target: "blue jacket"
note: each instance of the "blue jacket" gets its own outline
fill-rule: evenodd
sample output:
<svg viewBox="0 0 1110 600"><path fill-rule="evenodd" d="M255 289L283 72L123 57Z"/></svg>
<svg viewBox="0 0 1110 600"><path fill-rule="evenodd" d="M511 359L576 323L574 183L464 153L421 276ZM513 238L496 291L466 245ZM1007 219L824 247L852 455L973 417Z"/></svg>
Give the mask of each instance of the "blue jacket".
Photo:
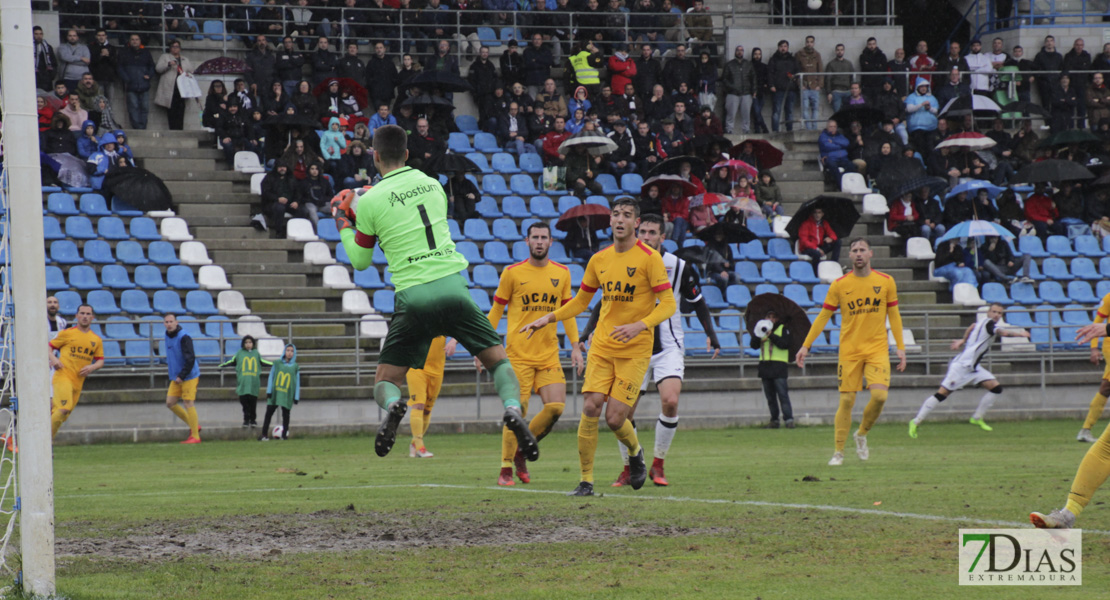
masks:
<svg viewBox="0 0 1110 600"><path fill-rule="evenodd" d="M139 93L148 91L151 87L155 74L155 64L150 52L143 47L136 51L125 45L118 53L117 70L126 91Z"/></svg>
<svg viewBox="0 0 1110 600"><path fill-rule="evenodd" d="M76 132L77 136L77 150L78 156L82 159L88 159L88 157L99 149L99 139L91 139L84 132L89 126L93 126L93 136L95 137L97 129L96 123L90 119L83 122L80 132Z"/></svg>
<svg viewBox="0 0 1110 600"><path fill-rule="evenodd" d="M88 157L87 162L92 165L91 171L89 175L90 185L93 189L100 190L102 186L106 174L114 165L114 157L119 155L114 149L111 153L105 151L106 144L117 144L116 138L112 132L106 132L100 137L99 149Z"/></svg>
<svg viewBox="0 0 1110 600"><path fill-rule="evenodd" d="M911 132L919 130L930 131L936 130L938 121L937 114L941 108L937 99L927 89L924 94L920 92L921 87L930 88L929 82L923 78L918 78L915 87L915 91L906 98L905 102L907 117L907 131ZM926 101L930 105L928 109L923 106Z"/></svg>
<svg viewBox="0 0 1110 600"><path fill-rule="evenodd" d="M375 114L369 118L368 128L371 134L379 127L386 125L396 125L397 123L395 118L391 113L386 119L382 119L378 113Z"/></svg>
<svg viewBox="0 0 1110 600"><path fill-rule="evenodd" d="M117 152L122 156L126 157L131 164L134 165L134 157L130 148L127 144L127 137L125 131L121 129L112 130L112 135L116 137L117 141ZM120 137L123 137L123 142L118 141Z"/></svg>
<svg viewBox="0 0 1110 600"><path fill-rule="evenodd" d="M821 131L818 142L821 159L844 160L848 158L848 148L850 144L849 140L842 134L838 131L836 135L831 135L826 131Z"/></svg>
<svg viewBox="0 0 1110 600"><path fill-rule="evenodd" d="M320 136L320 145L322 157L326 160L339 160L342 156L342 149L346 149L347 143L346 138L342 132L338 129L340 122L336 116L329 119L329 128L324 134ZM335 127L334 131L331 127Z"/></svg>
<svg viewBox="0 0 1110 600"><path fill-rule="evenodd" d="M179 378L183 381L188 381L200 376L199 364L196 358L191 337L179 325L172 335L167 331L164 340L164 345L168 368L168 375L171 380Z"/></svg>

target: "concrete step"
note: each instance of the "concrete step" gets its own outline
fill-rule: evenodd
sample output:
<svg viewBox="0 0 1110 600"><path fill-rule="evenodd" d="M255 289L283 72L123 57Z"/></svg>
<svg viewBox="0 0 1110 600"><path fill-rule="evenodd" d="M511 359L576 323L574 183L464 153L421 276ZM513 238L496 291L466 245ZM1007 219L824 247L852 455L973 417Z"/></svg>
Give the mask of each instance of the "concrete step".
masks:
<svg viewBox="0 0 1110 600"><path fill-rule="evenodd" d="M195 170L213 170L217 168L217 163L211 159L197 158L193 159L183 158L137 158L138 165L151 171L156 173L160 173L174 169Z"/></svg>
<svg viewBox="0 0 1110 600"><path fill-rule="evenodd" d="M323 313L327 312L325 300L319 299L280 299L270 298L268 299L254 299L248 302L253 313L263 314L274 313L295 313L301 318L305 317L304 313Z"/></svg>
<svg viewBox="0 0 1110 600"><path fill-rule="evenodd" d="M175 140L180 139L191 139L201 141L210 141L214 143L215 137L214 133L201 130L190 130L172 131L150 128L143 130L127 130L128 140L167 139Z"/></svg>
<svg viewBox="0 0 1110 600"><path fill-rule="evenodd" d="M216 264L223 266L227 269L237 264L245 264L249 265L253 268L258 267L263 267L268 263L285 263L288 259L288 253L284 251L253 251L249 252L233 251L213 251L209 248L209 255Z"/></svg>
<svg viewBox="0 0 1110 600"><path fill-rule="evenodd" d="M200 147L201 141L197 139L183 138L171 138L167 137L161 138L136 138L129 135L128 142L134 154L148 154L154 151L173 149L183 149L196 148Z"/></svg>
<svg viewBox="0 0 1110 600"><path fill-rule="evenodd" d="M321 274L324 267L298 263L224 263L219 264L224 267L226 273L230 276L236 274L262 274L266 273L283 274Z"/></svg>
<svg viewBox="0 0 1110 600"><path fill-rule="evenodd" d="M282 288L304 288L307 284L307 276L302 274L237 274L231 276L230 280L235 289L252 288L269 289L271 294L285 290Z"/></svg>
<svg viewBox="0 0 1110 600"><path fill-rule="evenodd" d="M245 203L239 204L235 203L215 204L183 203L178 206L177 215L188 219L191 226L201 226L200 222L194 220L203 217L213 217L217 216L227 218L232 217L249 218L251 214L250 205Z"/></svg>
<svg viewBox="0 0 1110 600"><path fill-rule="evenodd" d="M217 227L210 226L195 228L195 236L201 239L225 238L242 239L268 239L269 235L268 232L259 231L250 226L223 226Z"/></svg>
<svg viewBox="0 0 1110 600"><path fill-rule="evenodd" d="M774 172L777 182L780 186L784 183L789 182L799 182L803 181L810 182L824 182L823 174L815 170L795 170L781 171L777 169Z"/></svg>
<svg viewBox="0 0 1110 600"><path fill-rule="evenodd" d="M260 204L260 197L249 193L249 189L240 191L236 189L229 192L190 192L174 193L174 201L181 204L223 204L228 203L249 205L256 204Z"/></svg>
<svg viewBox="0 0 1110 600"><path fill-rule="evenodd" d="M248 211L246 214L199 216L187 217L190 227L241 227L250 223L250 215Z"/></svg>
<svg viewBox="0 0 1110 600"><path fill-rule="evenodd" d="M328 323L312 323L310 324L294 324L292 330L294 338L306 337L311 338L323 338L347 335L348 329L344 324Z"/></svg>
<svg viewBox="0 0 1110 600"><path fill-rule="evenodd" d="M175 198L180 194L193 194L200 193L223 194L230 194L233 190L233 183L229 181L181 181L165 180L165 184Z"/></svg>
<svg viewBox="0 0 1110 600"><path fill-rule="evenodd" d="M242 293L246 299L264 299L277 298L300 299L317 299L341 301L343 291L319 286L308 286L279 288L269 287L252 287L233 284L234 288ZM298 275L281 275L277 277L298 277ZM375 290L365 290L371 297Z"/></svg>
<svg viewBox="0 0 1110 600"><path fill-rule="evenodd" d="M299 251L303 250L304 243L284 239L270 238L253 240L249 239L233 239L219 238L205 241L208 250L230 250L253 251L257 250L270 251L274 250L291 251Z"/></svg>
<svg viewBox="0 0 1110 600"><path fill-rule="evenodd" d="M213 146L204 148L197 147L185 148L152 148L148 151L143 153L143 158L186 159L200 159L219 160L222 164L224 155L222 151Z"/></svg>
<svg viewBox="0 0 1110 600"><path fill-rule="evenodd" d="M202 169L190 170L179 169L159 172L159 176L165 181L184 181L243 182L249 185L251 175L221 168L224 166L213 163Z"/></svg>
<svg viewBox="0 0 1110 600"><path fill-rule="evenodd" d="M821 195L825 191L823 181L819 180L813 181L790 181L779 179L779 186L784 198L791 199L808 200L816 196Z"/></svg>

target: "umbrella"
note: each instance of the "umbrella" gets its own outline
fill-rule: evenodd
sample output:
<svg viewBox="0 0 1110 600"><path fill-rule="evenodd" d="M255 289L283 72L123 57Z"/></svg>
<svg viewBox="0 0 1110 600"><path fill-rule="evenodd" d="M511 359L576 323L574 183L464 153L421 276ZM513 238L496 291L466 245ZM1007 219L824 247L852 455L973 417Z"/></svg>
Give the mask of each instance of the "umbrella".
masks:
<svg viewBox="0 0 1110 600"><path fill-rule="evenodd" d="M411 97L402 102L401 106L413 106L415 111L416 107L443 106L454 108L454 104L442 97L438 96L432 96L425 94L421 94L423 95Z"/></svg>
<svg viewBox="0 0 1110 600"><path fill-rule="evenodd" d="M907 193L915 192L919 190L923 187L929 187L929 197L944 195L948 187L948 180L944 178L933 176L922 177L905 180L895 188L895 195L887 198L898 198Z"/></svg>
<svg viewBox="0 0 1110 600"><path fill-rule="evenodd" d="M958 96L949 101L940 112L940 116L945 117L960 117L973 114L976 116L988 116L999 113L1002 109L999 105L986 96L975 94L968 96Z"/></svg>
<svg viewBox="0 0 1110 600"><path fill-rule="evenodd" d="M1096 176L1083 166L1068 160L1053 159L1028 164L1020 170L1010 183L1035 183L1092 179Z"/></svg>
<svg viewBox="0 0 1110 600"><path fill-rule="evenodd" d="M739 179L738 174L742 172L747 174L750 179L755 180L758 176L758 170L754 167L743 161L736 159L732 159L715 163L710 171L711 178L719 169L726 168L730 170L732 182L734 183Z"/></svg>
<svg viewBox="0 0 1110 600"><path fill-rule="evenodd" d="M973 196L977 194L979 189L983 189L987 190L990 198L994 199L1006 189L983 180L970 180L956 186L949 191L945 198L950 198L962 192L967 192L969 196Z"/></svg>
<svg viewBox="0 0 1110 600"><path fill-rule="evenodd" d="M856 106L844 108L832 115L831 119L836 121L839 128L847 131L850 125L854 121L859 121L864 128L871 126L884 120L886 115L880 110L864 106Z"/></svg>
<svg viewBox="0 0 1110 600"><path fill-rule="evenodd" d="M753 297L747 307L745 314L745 324L749 334L753 334L756 323L764 318L768 312L773 311L779 321L785 325L790 334L788 362L794 362L797 351L801 348L809 332L811 325L810 319L804 310L790 299L780 294L764 293Z"/></svg>
<svg viewBox="0 0 1110 600"><path fill-rule="evenodd" d="M587 219L587 228L591 230L598 230L610 227L611 212L603 206L596 204L587 203L573 207L562 214L556 224L556 228L562 231L569 231L579 217L583 217Z"/></svg>
<svg viewBox="0 0 1110 600"><path fill-rule="evenodd" d="M172 195L162 180L151 172L141 168L130 167L109 172L104 181L102 188L105 196L109 197L114 196L130 206L143 212L165 210L172 207Z"/></svg>
<svg viewBox="0 0 1110 600"><path fill-rule="evenodd" d="M760 139L747 139L735 145L730 149L729 154L734 157L741 153L743 146L750 143L753 147L753 153L756 157L761 169L771 169L781 165L783 160L784 155L783 151L773 146L769 141Z"/></svg>
<svg viewBox="0 0 1110 600"><path fill-rule="evenodd" d="M570 153L571 149L581 146L589 150L590 154L596 156L612 152L617 149L617 144L609 138L597 132L587 132L583 131L578 133L567 139L560 145L558 152L565 155Z"/></svg>
<svg viewBox="0 0 1110 600"><path fill-rule="evenodd" d="M1037 116L1046 117L1050 116L1048 111L1042 107L1031 102L1018 100L1001 106L1004 113L1018 113L1027 116Z"/></svg>
<svg viewBox="0 0 1110 600"><path fill-rule="evenodd" d="M477 172L481 170L478 165L463 155L451 153L439 153L429 159L420 169L431 177L442 173Z"/></svg>
<svg viewBox="0 0 1110 600"><path fill-rule="evenodd" d="M876 182L882 193L889 199L896 197L896 191L902 183L908 180L920 179L926 176L926 171L924 166L918 158L900 156L893 159L881 169Z"/></svg>
<svg viewBox="0 0 1110 600"><path fill-rule="evenodd" d="M473 92L473 88L470 83L456 74L445 71L425 70L409 79L405 85L408 87L433 87L445 92Z"/></svg>
<svg viewBox="0 0 1110 600"><path fill-rule="evenodd" d="M672 187L678 186L681 187L683 196L691 196L697 193L697 187L692 183L676 175L661 175L647 179L642 185L641 192L641 196L647 196L648 190L653 186L658 186L660 193L660 197L665 197Z"/></svg>
<svg viewBox="0 0 1110 600"><path fill-rule="evenodd" d="M976 150L990 148L995 146L996 142L992 139L980 133L974 132L964 132L950 136L936 146L937 149L946 147L957 148L968 148Z"/></svg>
<svg viewBox="0 0 1110 600"><path fill-rule="evenodd" d="M1037 144L1037 148L1043 148L1065 146L1075 144L1092 143L1090 142L1099 143L1100 139L1087 130L1071 129L1058 132Z"/></svg>
<svg viewBox="0 0 1110 600"><path fill-rule="evenodd" d="M251 70L250 68L244 61L229 57L217 57L203 62L192 72L196 75L221 75L245 73Z"/></svg>
<svg viewBox="0 0 1110 600"><path fill-rule="evenodd" d="M745 226L735 223L727 223L719 221L713 225L702 229L695 234L699 239L707 242L715 240L717 233L723 234L723 242L730 244L735 244L746 243L757 239L757 236Z"/></svg>
<svg viewBox="0 0 1110 600"><path fill-rule="evenodd" d="M838 196L820 195L802 204L786 226L786 230L791 239L797 239L800 227L811 215L814 210L818 208L822 209L825 214L824 220L830 224L839 239L845 239L850 236L851 230L861 216L852 199Z"/></svg>
<svg viewBox="0 0 1110 600"><path fill-rule="evenodd" d="M690 209L704 206L710 207L719 204L732 202L731 198L715 193L703 193L691 197L689 204Z"/></svg>
<svg viewBox="0 0 1110 600"><path fill-rule="evenodd" d="M87 163L74 156L67 153L55 153L48 156L58 163L57 176L58 180L67 186L72 187L89 187L89 180L86 168Z"/></svg>
<svg viewBox="0 0 1110 600"><path fill-rule="evenodd" d="M678 175L681 170L682 163L688 163L691 168L691 175L698 177L700 179L705 179L707 168L705 162L700 158L688 156L677 156L663 161L657 165L648 173L648 178L665 174Z"/></svg>
<svg viewBox="0 0 1110 600"><path fill-rule="evenodd" d="M328 78L316 85L312 92L314 96L319 97L328 92L331 82L336 81L339 85L339 93L345 92L354 97L360 107L366 108L369 104L369 94L365 88L352 79L348 78Z"/></svg>
<svg viewBox="0 0 1110 600"><path fill-rule="evenodd" d="M959 223L954 226L938 239L936 243L947 241L952 239L969 238L984 236L997 236L1006 239L1011 239L1015 237L1012 233L1000 225L991 221L979 220L970 220Z"/></svg>

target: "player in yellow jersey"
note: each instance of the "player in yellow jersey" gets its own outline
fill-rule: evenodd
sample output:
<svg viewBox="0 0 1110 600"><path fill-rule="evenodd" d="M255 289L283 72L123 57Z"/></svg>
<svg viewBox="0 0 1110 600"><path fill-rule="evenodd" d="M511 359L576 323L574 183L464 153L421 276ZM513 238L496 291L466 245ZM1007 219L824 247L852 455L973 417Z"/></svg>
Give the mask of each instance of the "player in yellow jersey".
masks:
<svg viewBox="0 0 1110 600"><path fill-rule="evenodd" d="M604 408L606 424L630 452L630 483L634 490L641 488L648 476L643 451L629 417L651 360L654 338L653 328L669 318L677 310L669 279L660 254L635 238L639 222L639 203L631 197L619 197L612 203L611 224L614 244L596 253L589 261L579 291L567 305L532 322L521 330L534 332L556 321L571 318L585 310L596 292L602 290L600 319L588 358L583 388L584 404L578 430L578 445L582 479L571 496L593 496L594 460L598 439L598 422Z"/></svg>
<svg viewBox="0 0 1110 600"><path fill-rule="evenodd" d="M530 336L520 330L540 314L553 312L571 300L572 290L569 269L549 259L548 254L552 242L550 226L542 221L528 226L527 239L530 254L528 259L507 267L502 273L488 318L494 329L507 309L508 315L507 353L520 385L521 415L527 417L529 400L534 389L540 396L544 407L530 420L529 429L539 442L549 433L564 411L566 394L566 381L560 361L556 325L552 324ZM521 483L530 483L530 477L524 457L519 451L515 435L505 426L502 437L502 462L497 484L504 486L514 485L513 466ZM582 354L578 347L579 335L576 320L572 316L563 321L566 335L572 345L572 365L581 371L583 365Z"/></svg>
<svg viewBox="0 0 1110 600"><path fill-rule="evenodd" d="M1076 439L1081 442L1095 443L1097 439L1092 435L1091 430L1097 422L1110 396L1110 344L1097 338L1091 341L1090 361L1096 365L1105 357L1107 364L1103 374L1098 391L1091 401L1087 417ZM1110 316L1110 294L1106 294L1102 300L1096 313L1095 324L1105 322ZM1101 342L1102 347L1100 352L1099 346Z"/></svg>
<svg viewBox="0 0 1110 600"><path fill-rule="evenodd" d="M430 423L430 415L442 387L446 358L452 356L456 349L457 342L453 339L448 340L445 336L439 336L432 340L423 369L409 369L406 375L409 394L408 406L410 410L410 427L412 435L409 452L410 458L432 458L434 454L427 451L423 439Z"/></svg>
<svg viewBox="0 0 1110 600"><path fill-rule="evenodd" d="M76 318L77 325L61 331L50 343L49 364L54 371L53 380L53 392L51 416L52 428L52 437L56 435L62 424L67 420L78 403L85 378L104 366L103 342L99 336L90 329L94 314L91 305L83 304L78 307ZM59 351L59 357L54 356L54 350Z"/></svg>
<svg viewBox="0 0 1110 600"><path fill-rule="evenodd" d="M795 359L799 367L803 367L810 348L837 308L843 309L838 360L839 405L835 418L835 452L828 465L837 466L843 463L843 451L851 424L856 393L862 390L862 380L866 377L871 397L864 411L859 429L854 435L858 457L863 460L870 458L866 436L881 413L888 395L890 379L890 360L886 328L887 318L896 342L899 372L905 371L906 358L895 282L890 276L871 269L872 250L867 239L857 238L851 242L849 257L854 271L836 280L829 288L821 310Z"/></svg>

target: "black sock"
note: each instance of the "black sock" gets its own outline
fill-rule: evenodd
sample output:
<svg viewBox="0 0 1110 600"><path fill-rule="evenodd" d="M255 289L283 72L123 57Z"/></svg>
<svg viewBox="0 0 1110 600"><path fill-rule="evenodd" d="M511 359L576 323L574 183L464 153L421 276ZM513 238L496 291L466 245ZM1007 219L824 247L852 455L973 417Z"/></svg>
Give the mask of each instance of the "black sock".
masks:
<svg viewBox="0 0 1110 600"><path fill-rule="evenodd" d="M282 407L283 431L282 439L287 439L288 437L290 414L291 412L289 408Z"/></svg>
<svg viewBox="0 0 1110 600"><path fill-rule="evenodd" d="M267 405L262 431L262 437L269 437L269 430L272 416L276 410L277 406L275 405Z"/></svg>

